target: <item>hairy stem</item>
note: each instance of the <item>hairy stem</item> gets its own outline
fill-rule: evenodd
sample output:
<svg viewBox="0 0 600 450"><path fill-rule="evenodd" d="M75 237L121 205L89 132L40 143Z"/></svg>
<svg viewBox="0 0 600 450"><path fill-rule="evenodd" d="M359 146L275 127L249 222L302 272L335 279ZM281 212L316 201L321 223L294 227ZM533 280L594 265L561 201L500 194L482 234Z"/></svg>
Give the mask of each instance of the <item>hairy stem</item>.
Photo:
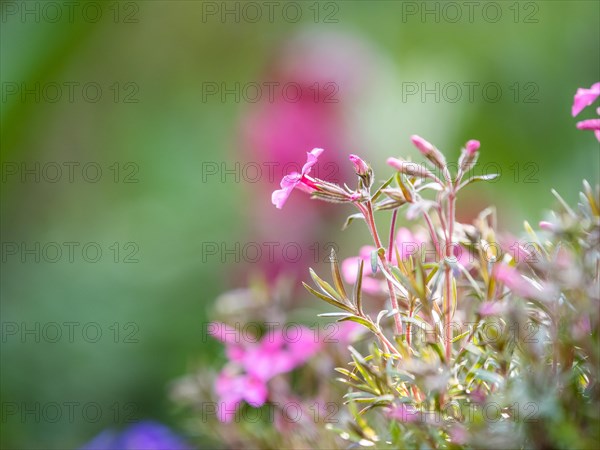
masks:
<svg viewBox="0 0 600 450"><path fill-rule="evenodd" d="M444 326L445 330L445 351L447 363L449 364L452 352L451 333L451 322L452 288L452 272L450 266L446 264L445 277L444 315L445 322ZM451 191L448 196L448 213L447 222L448 228L447 233L448 239L446 243L446 257L451 257L453 249L453 232L455 220L455 194L454 187L450 186Z"/></svg>

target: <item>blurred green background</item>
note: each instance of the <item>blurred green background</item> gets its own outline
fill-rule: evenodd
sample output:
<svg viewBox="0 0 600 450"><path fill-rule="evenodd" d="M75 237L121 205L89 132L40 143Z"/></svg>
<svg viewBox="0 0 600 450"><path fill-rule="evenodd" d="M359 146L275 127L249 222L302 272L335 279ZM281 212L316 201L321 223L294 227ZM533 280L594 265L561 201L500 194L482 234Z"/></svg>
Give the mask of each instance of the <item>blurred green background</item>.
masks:
<svg viewBox="0 0 600 450"><path fill-rule="evenodd" d="M481 162L498 164L503 172L499 182L471 189L458 206L474 213L493 202L506 229L518 233L524 217L535 224L552 205L551 186L574 204L582 177L598 182L599 146L591 132L577 131L570 110L574 92L600 80L600 2L593 1L497 2L483 15L487 2L479 2L470 21L466 2L454 2L464 16L454 24L455 12L440 2L360 1L295 3L303 14L296 23L281 15L282 1L269 21L263 2L263 17L254 23L234 16L207 15L207 7L236 8L236 2L159 1L78 3L70 21L66 2L2 2L1 51L2 272L1 277L2 348L1 352L2 448L75 448L106 427L125 422L129 418L155 418L172 424L166 384L198 362L209 364L217 346L204 342L201 326L217 294L238 284L229 273L243 268L202 257L202 242L243 241L253 215L247 211L270 209L270 196L248 196L246 183L201 180L203 162L237 161L239 124L252 105L213 97L203 102L203 83L266 81L265 70L284 41L300 33L341 33L363 42L376 55L377 73L356 101L339 104L357 137L343 153L357 152L373 163L382 178L388 173L384 166L386 156L417 155L408 143L410 134L421 134L455 157L468 138L482 141ZM487 101L478 89L472 102L464 96L455 102L405 95L408 83L499 83L503 92L498 101ZM56 103L21 91L57 82L64 89ZM93 81L103 88L98 102L87 101L80 87ZM82 411L87 404L99 404L103 416L93 421L94 410ZM59 403L63 416L55 420L48 404ZM47 243L60 243L64 254L54 262L54 248ZM40 170L23 178L21 163ZM48 3L58 4L63 16L57 21ZM75 242L73 262L68 260L66 242ZM62 177L54 183L54 162L63 167ZM22 248L34 249L40 244L40 262ZM71 102L64 82L77 83ZM76 162L71 183L64 162ZM64 322L77 322L71 340ZM66 402L75 402L73 419L67 416ZM98 165L103 171L97 182L90 182ZM62 337L55 339L53 324L60 324ZM103 253L97 262L90 262L99 246ZM419 15L427 6L440 15ZM103 333L95 343L95 329ZM581 116L593 117L592 109Z"/></svg>

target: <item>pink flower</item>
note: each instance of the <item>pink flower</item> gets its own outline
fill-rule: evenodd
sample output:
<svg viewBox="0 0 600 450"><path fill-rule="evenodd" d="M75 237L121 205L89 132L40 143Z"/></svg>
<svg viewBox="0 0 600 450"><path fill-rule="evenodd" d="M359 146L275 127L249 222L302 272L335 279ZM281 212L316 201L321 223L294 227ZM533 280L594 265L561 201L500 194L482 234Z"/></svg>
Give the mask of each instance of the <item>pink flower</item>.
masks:
<svg viewBox="0 0 600 450"><path fill-rule="evenodd" d="M423 245L427 242L427 237L421 232L412 232L408 228L402 227L397 230L396 242L395 244L401 259L402 260L406 260L412 255L418 257ZM393 249L392 258L392 262L397 265L396 253Z"/></svg>
<svg viewBox="0 0 600 450"><path fill-rule="evenodd" d="M600 119L589 119L587 120L581 121L577 123L577 128L581 130L594 130L595 135L598 141L600 141Z"/></svg>
<svg viewBox="0 0 600 450"><path fill-rule="evenodd" d="M374 276L371 265L371 253L377 249L372 246L362 246L358 257L353 257L347 258L342 262L341 269L342 275L345 281L350 284L355 284L357 280L358 270L361 259L364 263L363 270L362 291L372 294L377 294L381 292L381 283Z"/></svg>
<svg viewBox="0 0 600 450"><path fill-rule="evenodd" d="M275 330L264 337L259 344L248 349L244 357L242 364L246 371L263 380L268 380L279 374L288 372L303 364L320 350L321 344L316 337L315 332L304 326L287 327L285 334L282 330Z"/></svg>
<svg viewBox="0 0 600 450"><path fill-rule="evenodd" d="M305 326L288 327L284 330L280 329L272 330L258 342L253 341L247 342L242 340L237 330L222 323L212 323L208 333L226 344L226 353L230 361L217 378L215 385L215 392L220 399L220 406L218 410L218 418L223 422L230 422L243 399L253 407L260 407L265 403L268 395L267 382L277 375L288 372L303 364L320 350L322 344L316 337L314 332Z"/></svg>
<svg viewBox="0 0 600 450"><path fill-rule="evenodd" d="M279 209L281 209L287 200L294 188L298 188L306 192L310 193L315 190L314 184L314 180L307 176L311 172L312 168L316 163L319 157L324 150L319 148L315 148L311 152L307 152L307 161L303 167L301 173L293 172L291 174L284 176L280 184L282 189L276 190L272 193L272 203Z"/></svg>
<svg viewBox="0 0 600 450"><path fill-rule="evenodd" d="M480 147L480 142L477 140L470 140L466 143L465 148L466 152L471 156L475 154L478 150Z"/></svg>
<svg viewBox="0 0 600 450"><path fill-rule="evenodd" d="M370 294L378 294L382 292L382 285L379 279L375 278L371 265L372 252L377 249L372 246L362 246L359 252L359 256L345 259L342 263L341 269L344 280L350 284L354 284L357 278L358 268L361 260L364 262L362 286L363 291ZM395 265L398 263L396 255L396 250L402 260L406 260L412 255L415 257L420 257L423 244L427 241L426 236L420 232L413 233L408 228L402 227L397 230L395 243L395 247L392 251L391 263Z"/></svg>
<svg viewBox="0 0 600 450"><path fill-rule="evenodd" d="M355 171L357 175L362 176L367 175L369 171L369 167L366 162L356 155L352 154L349 157L350 161L354 164Z"/></svg>
<svg viewBox="0 0 600 450"><path fill-rule="evenodd" d="M494 316L500 314L504 309L502 304L498 302L487 301L487 302L482 303L479 309L479 314L484 317L490 316Z"/></svg>
<svg viewBox="0 0 600 450"><path fill-rule="evenodd" d="M227 358L232 361L241 361L245 353L244 347L241 343L238 331L234 328L220 322L211 322L208 328L208 334L225 344Z"/></svg>
<svg viewBox="0 0 600 450"><path fill-rule="evenodd" d="M343 321L336 324L338 327L335 331L331 337L332 342L337 342L345 346L346 346L354 342L363 334L365 330L364 326L358 323L351 321Z"/></svg>
<svg viewBox="0 0 600 450"><path fill-rule="evenodd" d="M592 104L600 95L600 82L599 82L592 85L590 89L580 88L577 91L574 97L574 101L572 107L572 116L574 117L578 115L581 111Z"/></svg>
<svg viewBox="0 0 600 450"><path fill-rule="evenodd" d="M525 278L516 268L512 267L507 264L502 263L494 266L494 277L500 282L504 284L515 294L524 298L532 298L540 300L545 300L555 295L553 291L549 286L541 284L537 285Z"/></svg>
<svg viewBox="0 0 600 450"><path fill-rule="evenodd" d="M260 407L266 402L268 395L268 390L264 381L250 375L242 374L234 375L224 369L216 379L214 389L220 400L217 410L217 414L220 421L228 424L233 418L243 399L253 407Z"/></svg>

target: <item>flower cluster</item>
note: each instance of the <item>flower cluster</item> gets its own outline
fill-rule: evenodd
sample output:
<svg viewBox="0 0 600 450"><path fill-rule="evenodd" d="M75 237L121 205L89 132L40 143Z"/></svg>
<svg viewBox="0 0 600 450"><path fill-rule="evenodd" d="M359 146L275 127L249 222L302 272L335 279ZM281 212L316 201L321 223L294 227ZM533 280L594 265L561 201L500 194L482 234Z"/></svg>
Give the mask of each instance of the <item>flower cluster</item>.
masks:
<svg viewBox="0 0 600 450"><path fill-rule="evenodd" d="M345 322L352 321L368 329L376 339L364 354L350 346L350 367L337 367L349 389L344 398L354 419L352 426L341 431L340 437L367 446L386 444L396 448L474 448L566 447L591 448L600 437L591 425L600 419L594 409L600 398L597 387L600 321L598 289L600 256L600 190L585 182L578 211L574 210L555 192L561 208L539 224L539 233L526 222L527 244L497 235L495 210L486 208L471 225L456 221L457 195L473 183L494 179L495 175L471 176L481 146L478 140L469 140L463 148L454 173L450 171L444 155L436 146L419 136L411 136L412 143L426 159L425 165L392 156L386 162L397 172L372 193L373 173L368 163L355 155L349 156L359 181L356 190L313 179L309 192L313 198L351 204L358 210L345 224L362 218L374 243L360 247L359 256L345 259L339 268L337 258L331 258L333 284L310 271L315 287L304 285L311 294L337 309L326 316ZM578 91L573 109L574 116L598 98L598 85ZM392 211L389 240L383 241L374 217L377 211ZM422 219L428 235L397 225L398 213L404 208L407 221ZM363 293L386 297L386 306L371 316L372 303L363 298ZM558 429L565 423L579 435L568 443ZM406 249L429 245L434 256L424 257ZM598 130L597 119L581 122L578 128ZM497 416L488 417L492 407L498 411ZM568 416L577 407L581 414ZM355 285L350 292L343 283Z"/></svg>
<svg viewBox="0 0 600 450"><path fill-rule="evenodd" d="M278 318L284 324L292 315L306 315L306 299L281 285L240 290L228 295L226 305L218 309L225 317L211 327L211 336L224 343L228 362L217 376L203 371L178 383L174 396L199 418L200 405L217 396L216 420L207 422L203 432L232 448L344 448L355 446L386 448L596 448L600 440L599 387L600 345L600 189L584 181L577 208L573 208L553 190L558 206L535 229L526 221L523 234L516 238L497 230L497 210L487 207L470 223L461 223L455 218L460 193L473 184L495 179L496 175L473 175L482 144L476 140L467 140L455 165L448 164L443 151L416 134L410 139L425 161L420 163L394 156L386 159L392 175L377 187L371 165L355 154L348 157L356 175L356 185L338 184L310 176L324 150L312 149L302 170L285 176L270 200L280 210L295 189L309 194L312 198L352 206L356 211L347 218L344 228L357 222L366 226L372 240L351 250L341 264L333 251L327 277L310 268L311 285L302 283L308 292L322 302L319 316L338 328L326 335L341 345L331 345L304 326L290 340L281 328L271 329L247 343L227 322ZM577 91L572 114L577 115L600 96L600 83ZM264 420L243 422L244 411L258 412L272 406L276 413ZM291 403L298 409L297 417L291 422L280 405ZM377 216L389 214L389 228L384 235L378 227ZM599 134L596 119L578 123L580 129L594 129ZM335 370L338 383L330 383Z"/></svg>

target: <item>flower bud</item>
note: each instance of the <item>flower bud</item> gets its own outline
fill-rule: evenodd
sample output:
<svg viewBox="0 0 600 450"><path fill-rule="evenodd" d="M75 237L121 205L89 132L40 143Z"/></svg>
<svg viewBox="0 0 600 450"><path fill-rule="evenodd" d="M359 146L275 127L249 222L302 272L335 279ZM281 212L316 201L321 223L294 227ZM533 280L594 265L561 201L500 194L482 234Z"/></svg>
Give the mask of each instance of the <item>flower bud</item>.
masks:
<svg viewBox="0 0 600 450"><path fill-rule="evenodd" d="M477 152L480 147L480 142L477 140L470 140L466 143L465 148L466 152L471 156Z"/></svg>
<svg viewBox="0 0 600 450"><path fill-rule="evenodd" d="M370 169L367 163L359 157L357 155L351 154L349 157L350 161L353 163L356 174L360 176L364 176L368 174Z"/></svg>
<svg viewBox="0 0 600 450"><path fill-rule="evenodd" d="M443 170L447 169L446 168L446 161L442 153L432 144L418 135L412 135L411 138L412 142L422 154L426 157L437 167Z"/></svg>
<svg viewBox="0 0 600 450"><path fill-rule="evenodd" d="M430 143L428 141L417 135L412 135L411 138L412 141L415 146L424 156L427 156L431 154L435 149L435 147Z"/></svg>
<svg viewBox="0 0 600 450"><path fill-rule="evenodd" d="M478 150L480 146L480 142L477 140L469 140L465 145L459 159L459 167L461 172L464 173L471 169L475 164L477 160L478 154Z"/></svg>

